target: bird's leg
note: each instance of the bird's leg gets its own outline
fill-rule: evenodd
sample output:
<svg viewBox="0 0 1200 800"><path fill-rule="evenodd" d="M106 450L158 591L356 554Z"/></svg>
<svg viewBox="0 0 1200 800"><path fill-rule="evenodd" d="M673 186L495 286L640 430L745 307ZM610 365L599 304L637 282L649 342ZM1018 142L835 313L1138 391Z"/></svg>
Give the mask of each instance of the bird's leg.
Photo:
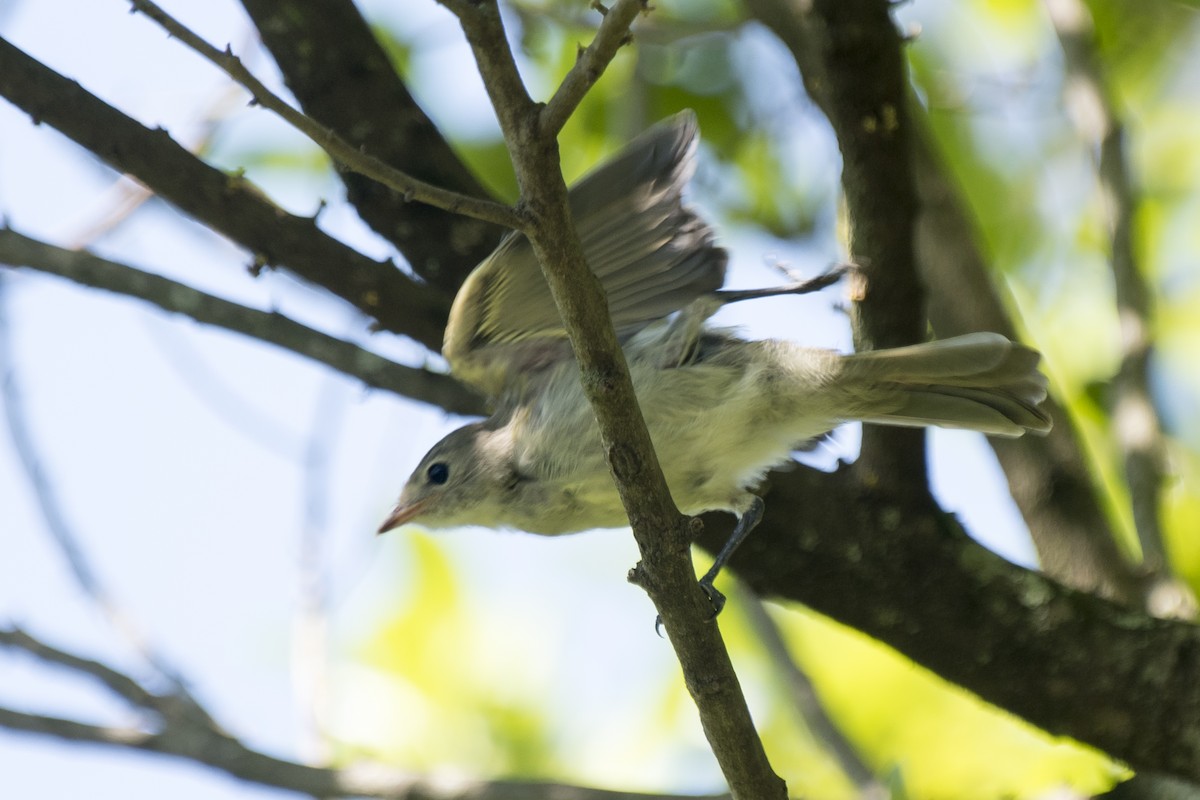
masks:
<svg viewBox="0 0 1200 800"><path fill-rule="evenodd" d="M708 598L714 609L714 617L720 613L725 603L725 596L715 588L713 583L720 571L737 548L760 521L765 509L764 501L756 495L749 495L750 501L748 506L740 515L732 533L717 555L712 565L699 581L700 586Z"/></svg>
<svg viewBox="0 0 1200 800"><path fill-rule="evenodd" d="M714 293L722 305L746 300L790 294L803 294L815 292L832 285L838 281L848 272L855 267L850 264L839 264L820 275L808 280L795 282L781 286L760 289L740 290L720 290Z"/></svg>

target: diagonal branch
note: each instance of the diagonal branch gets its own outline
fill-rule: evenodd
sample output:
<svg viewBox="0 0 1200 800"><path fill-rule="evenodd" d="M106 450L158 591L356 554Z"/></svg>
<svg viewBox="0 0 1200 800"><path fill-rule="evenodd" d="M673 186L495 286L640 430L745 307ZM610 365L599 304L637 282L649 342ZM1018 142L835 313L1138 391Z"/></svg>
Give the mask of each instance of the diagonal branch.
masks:
<svg viewBox="0 0 1200 800"><path fill-rule="evenodd" d="M256 103L272 111L325 150L337 163L373 179L398 192L407 200L430 204L452 213L465 215L506 227L520 229L523 220L513 209L493 201L456 193L416 179L349 144L336 133L295 109L265 87L227 47L223 52L215 48L149 0L130 0L132 9L147 16L176 38L226 73L229 77L248 90Z"/></svg>
<svg viewBox="0 0 1200 800"><path fill-rule="evenodd" d="M455 153L412 97L374 32L352 0L240 0L304 112L368 153L416 178L469 196L488 197L487 191ZM406 202L403 196L355 172L338 172L347 189L347 198L363 220L397 247L417 274L448 293L455 292L470 270L489 254L505 231L499 227L420 203Z"/></svg>
<svg viewBox="0 0 1200 800"><path fill-rule="evenodd" d="M1193 780L1200 779L1200 648L1200 626L1158 619L1061 585L1037 573L1015 566L970 540L954 518L938 509L902 507L881 501L846 468L831 474L802 468L772 476L771 499L761 524L729 562L739 577L760 595L800 603L878 639L947 680L1055 735L1068 736L1100 749L1138 771L1162 772ZM719 547L729 526L722 515L705 515L706 529L699 543L708 549ZM805 509L798 520L792 509Z"/></svg>
<svg viewBox="0 0 1200 800"><path fill-rule="evenodd" d="M315 766L284 760L250 748L224 731L200 708L172 703L171 697L152 694L132 678L99 662L60 650L14 628L0 627L0 647L24 652L85 677L98 679L118 696L135 706L158 715L152 726L144 727L104 726L0 707L0 728L55 737L62 740L158 753L205 765L239 779L315 797L364 797L385 800L722 800L726 798L632 793L533 781L428 780L421 776L378 765L341 767Z"/></svg>
<svg viewBox="0 0 1200 800"><path fill-rule="evenodd" d="M87 677L98 682L119 697L133 705L148 710L154 710L160 707L160 697L144 688L138 681L98 661L73 654L50 645L15 627L1 627L0 632L0 648L10 648L22 651L46 663Z"/></svg>
<svg viewBox="0 0 1200 800"><path fill-rule="evenodd" d="M8 276L0 272L0 402L15 456L29 483L47 532L66 562L71 575L88 600L95 605L108 622L163 679L168 682L181 697L186 697L185 681L180 672L149 643L143 632L126 610L120 606L93 568L75 528L71 524L52 482L48 476L26 413L26 405L15 368L8 304L9 284ZM109 685L117 692L119 687Z"/></svg>
<svg viewBox="0 0 1200 800"><path fill-rule="evenodd" d="M280 314L246 307L200 291L186 285L81 251L67 250L26 237L10 229L0 228L0 263L22 266L69 279L79 284L143 300L170 312L183 314L199 322L239 333L279 346L362 381L368 386L393 392L441 407L453 413L478 414L482 409L480 401L449 376L398 364L355 345L310 328Z"/></svg>
<svg viewBox="0 0 1200 800"><path fill-rule="evenodd" d="M649 9L648 0L619 0L612 7L606 10L596 2L592 6L602 11L604 17L591 43L580 51L573 67L564 78L552 97L541 111L539 123L541 130L548 135L557 135L588 91L598 80L621 46L628 42L631 36L629 29L639 13L644 13Z"/></svg>
<svg viewBox="0 0 1200 800"><path fill-rule="evenodd" d="M862 756L823 705L810 677L793 658L779 626L768 611L763 601L749 592L743 592L743 602L739 604L757 638L765 649L776 670L785 681L790 701L798 716L800 722L854 785L861 800L886 797L886 791Z"/></svg>
<svg viewBox="0 0 1200 800"><path fill-rule="evenodd" d="M431 348L439 347L450 302L444 294L410 279L388 262L376 262L320 231L314 219L292 215L270 202L262 192L240 176L226 174L202 162L163 131L148 129L0 38L0 94L38 121L48 123L120 172L134 176L167 201L253 252L256 265L284 264L301 277L328 290L379 321L381 328L409 336Z"/></svg>
<svg viewBox="0 0 1200 800"><path fill-rule="evenodd" d="M596 417L606 458L643 558L630 577L648 592L667 631L711 748L735 798L762 800L786 797L786 785L771 769L707 599L698 586L690 554L693 524L678 512L670 495L635 396L625 359L616 339L602 286L588 267L570 215L554 130L543 128L539 108L530 100L512 59L496 2L442 1L458 15L497 113L516 170L528 223L526 230L567 331L581 372L582 386ZM636 0L623 0L627 5L640 5Z"/></svg>

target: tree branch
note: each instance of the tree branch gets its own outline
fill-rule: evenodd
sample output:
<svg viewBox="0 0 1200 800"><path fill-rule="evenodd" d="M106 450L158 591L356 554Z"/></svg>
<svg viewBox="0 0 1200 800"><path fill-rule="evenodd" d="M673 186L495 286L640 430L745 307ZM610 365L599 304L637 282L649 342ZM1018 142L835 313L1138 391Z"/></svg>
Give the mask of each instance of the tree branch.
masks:
<svg viewBox="0 0 1200 800"><path fill-rule="evenodd" d="M482 413L482 402L449 376L395 363L358 346L305 326L279 314L246 307L200 291L177 282L81 251L67 250L26 237L10 229L0 228L0 262L28 268L69 279L78 284L143 300L170 312L183 314L198 322L237 332L291 351L362 381L368 386L393 392L461 414Z"/></svg>
<svg viewBox="0 0 1200 800"><path fill-rule="evenodd" d="M1116 545L1116 538L1089 473L1088 463L1070 419L1051 397L1047 402L1055 427L1047 437L1025 437L1015 440L988 439L1005 471L1014 498L1031 531L1043 571L1075 587L1135 602L1140 601L1142 581ZM1017 331L991 279L972 224L963 211L963 201L931 151L927 134L910 137L914 148L913 164L920 207L916 233L917 259L927 291L929 317L939 336L948 337L979 330L995 331L1016 339ZM785 0L744 0L749 11L784 42L800 67L815 102L824 109L837 100L822 88L810 20Z"/></svg>
<svg viewBox="0 0 1200 800"><path fill-rule="evenodd" d="M556 302L580 368L583 389L595 413L606 458L631 523L643 559L630 576L647 591L659 613L680 663L686 684L698 708L702 726L734 797L762 800L786 797L785 783L771 770L707 599L698 586L690 555L691 523L674 507L637 402L626 364L612 326L603 289L587 264L570 216L554 130L542 129L540 110L529 97L516 70L495 2L470 3L459 0L442 0L459 18L495 108L522 188L522 208L529 219L527 234Z"/></svg>
<svg viewBox="0 0 1200 800"><path fill-rule="evenodd" d="M1194 679L1200 666L1200 627L1158 619L1063 586L1037 573L1012 565L969 539L951 514L883 500L860 483L848 467L831 474L803 468L774 475L764 519L731 560L732 569L760 595L802 603L892 646L926 668L1051 733L1068 736L1098 748L1138 770L1163 772L1194 780L1200 777L1200 683ZM719 547L729 526L723 515L705 515L706 528L700 543L707 549Z"/></svg>
<svg viewBox="0 0 1200 800"><path fill-rule="evenodd" d="M850 230L850 260L857 264L852 312L857 350L906 345L925 340L926 325L923 288L917 274L914 245L917 205L910 160L911 127L907 109L907 76L901 39L890 16L891 4L883 0L815 0L803 15L809 28L807 61L803 75L807 89L826 114L837 137L843 160L842 179ZM866 481L893 495L917 497L928 492L923 433L917 430L865 425L860 456L855 465Z"/></svg>
<svg viewBox="0 0 1200 800"><path fill-rule="evenodd" d="M250 93L256 103L273 112L326 151L335 162L375 180L400 193L405 199L430 204L449 212L464 215L509 228L520 229L523 220L513 209L493 201L460 194L416 179L352 146L334 132L298 111L270 91L250 73L228 47L223 52L212 46L149 0L130 0L133 11L144 14L173 36L220 69Z"/></svg>
<svg viewBox="0 0 1200 800"><path fill-rule="evenodd" d="M606 10L595 1L592 6L602 11L603 19L591 43L580 51L573 67L564 78L552 97L543 108L540 115L539 125L544 134L556 136L587 93L600 77L621 46L630 40L630 26L639 14L648 10L648 0L618 0L612 7Z"/></svg>
<svg viewBox="0 0 1200 800"><path fill-rule="evenodd" d="M20 650L46 663L83 675L100 683L116 695L133 705L146 710L155 710L161 708L160 697L147 690L136 680L100 662L67 652L43 642L16 627L0 627L0 646Z"/></svg>
<svg viewBox="0 0 1200 800"><path fill-rule="evenodd" d="M316 797L365 797L386 800L720 800L724 798L632 793L532 781L435 781L382 766L369 765L341 768L305 765L277 758L246 747L241 741L223 732L201 708L175 703L172 696L154 695L132 678L95 661L54 648L15 628L0 627L0 646L21 651L84 676L100 680L108 689L137 707L157 715L151 728L103 726L0 707L0 728L46 735L69 741L91 743L165 754L208 766L240 779Z"/></svg>
<svg viewBox="0 0 1200 800"><path fill-rule="evenodd" d="M450 303L445 294L413 281L389 263L373 261L322 232L313 219L291 215L270 202L262 192L240 176L230 176L205 164L170 138L165 131L146 128L0 38L0 93L38 122L50 124L120 172L131 174L173 205L252 251L257 265L284 264L301 277L324 288L378 320L382 328L411 337L429 347L438 349Z"/></svg>
<svg viewBox="0 0 1200 800"><path fill-rule="evenodd" d="M803 470L775 477L766 519L731 563L757 589L806 604L887 643L950 680L1052 732L1070 735L1099 747L1142 771L1160 769L1193 778L1195 753L1180 757L1176 737L1195 734L1196 692L1175 695L1197 663L1197 630L1188 626L1170 626L1071 591L1010 565L967 540L954 522L930 506L887 502L865 488L850 469L829 477ZM1005 461L1013 485L1025 479L1019 468L1039 458L1060 480L1028 481L1022 508L1049 535L1056 515L1084 540L1088 535L1063 498L1080 504L1102 523L1094 537L1105 555L1089 557L1109 585L1122 589L1136 583L1116 552L1075 440L1062 419L1046 445L1036 441L995 443L1001 458L1020 447L1026 459ZM932 223L922 229L921 246L940 245L934 307L965 330L938 329L944 335L985 328L1012 331L993 290L963 292L960 251L975 252L972 288L988 285L966 224L960 215L931 215L938 223L950 219L955 236L935 235ZM832 118L845 93L833 91L818 55L841 40L823 46L817 39L832 36L790 3L746 0L754 13L780 34L799 62L813 97ZM954 211L939 183L924 180L922 203L937 199ZM996 310L994 317L982 318L968 310L981 298ZM705 547L718 547L720 530L705 535ZM935 173L928 159L917 159L926 178ZM787 509L804 508L801 523ZM1148 739L1132 732L1154 730ZM1176 716L1177 701L1187 710Z"/></svg>
<svg viewBox="0 0 1200 800"><path fill-rule="evenodd" d="M339 134L351 144L421 180L468 196L487 197L487 191L464 165L411 96L376 37L352 0L241 0L304 112ZM497 226L421 203L406 202L403 195L357 173L338 171L347 188L347 196L362 219L401 251L416 273L449 294L455 292L472 268L490 253L505 231Z"/></svg>

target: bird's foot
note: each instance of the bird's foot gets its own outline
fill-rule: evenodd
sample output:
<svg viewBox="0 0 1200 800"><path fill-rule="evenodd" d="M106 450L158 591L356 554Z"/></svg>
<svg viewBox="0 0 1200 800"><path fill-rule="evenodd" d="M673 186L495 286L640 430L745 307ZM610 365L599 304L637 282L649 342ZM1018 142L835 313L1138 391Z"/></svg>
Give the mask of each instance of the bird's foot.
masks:
<svg viewBox="0 0 1200 800"><path fill-rule="evenodd" d="M714 621L724 608L726 601L726 596L714 587L711 579L701 579L699 582L700 587L706 596L713 610L712 619Z"/></svg>
<svg viewBox="0 0 1200 800"><path fill-rule="evenodd" d="M712 614L708 621L714 621L724 608L726 601L725 595L715 588L712 584L711 580L702 579L699 583L700 588L704 593L709 602L712 609ZM661 615L657 615L655 623L655 631L658 636L663 637L663 621Z"/></svg>

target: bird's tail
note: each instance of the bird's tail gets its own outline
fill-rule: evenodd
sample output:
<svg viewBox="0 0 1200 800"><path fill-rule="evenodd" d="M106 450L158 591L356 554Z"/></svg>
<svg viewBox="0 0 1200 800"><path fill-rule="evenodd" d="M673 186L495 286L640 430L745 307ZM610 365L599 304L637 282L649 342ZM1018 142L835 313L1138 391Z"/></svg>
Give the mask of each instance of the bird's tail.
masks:
<svg viewBox="0 0 1200 800"><path fill-rule="evenodd" d="M976 333L907 347L866 352L843 357L841 377L850 391L859 387L879 401L866 403L866 410L853 416L866 422L904 426L937 426L975 430L991 435L1014 437L1029 432L1044 434L1051 430L1051 418L1039 405L1047 395L1047 379L1038 371L1039 353L995 333Z"/></svg>

